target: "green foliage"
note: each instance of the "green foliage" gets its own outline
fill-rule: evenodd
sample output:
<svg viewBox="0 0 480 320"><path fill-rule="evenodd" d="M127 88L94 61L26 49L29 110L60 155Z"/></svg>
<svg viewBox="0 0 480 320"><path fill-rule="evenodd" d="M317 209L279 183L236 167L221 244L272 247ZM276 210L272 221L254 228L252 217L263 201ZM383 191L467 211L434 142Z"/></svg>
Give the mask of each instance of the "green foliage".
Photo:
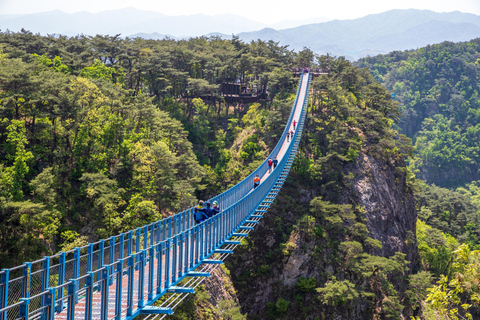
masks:
<svg viewBox="0 0 480 320"><path fill-rule="evenodd" d="M20 202L7 201L0 203L0 216L3 221L0 227L0 260L5 267L16 265L16 261L31 261L46 253L53 253L51 244L57 235L60 223L60 213L56 210L49 210L45 205L28 200Z"/></svg>
<svg viewBox="0 0 480 320"><path fill-rule="evenodd" d="M381 241L375 239L369 238L371 237L366 237L365 240L365 245L373 249L382 249L383 245L382 245Z"/></svg>
<svg viewBox="0 0 480 320"><path fill-rule="evenodd" d="M280 249L282 253L284 256L288 256L292 254L297 248L297 246L292 237L288 238L287 236L287 241L281 244L280 245Z"/></svg>
<svg viewBox="0 0 480 320"><path fill-rule="evenodd" d="M122 83L124 76L122 70L117 70L114 68L105 66L100 60L96 60L92 66L86 67L80 72L79 76L91 79L102 79L113 82L113 83L117 82Z"/></svg>
<svg viewBox="0 0 480 320"><path fill-rule="evenodd" d="M246 320L247 318L246 316L242 314L240 310L240 306L237 305L233 299L230 299L226 300L222 300L218 303L218 307L216 308L215 309L217 315L219 315L220 319L225 320Z"/></svg>
<svg viewBox="0 0 480 320"><path fill-rule="evenodd" d="M307 240L311 239L315 236L316 224L316 219L313 217L309 215L304 215L299 219L298 219L296 224L294 227L295 231L304 233L305 236Z"/></svg>
<svg viewBox="0 0 480 320"><path fill-rule="evenodd" d="M478 285L480 277L480 251L470 251L468 245L463 244L455 252L455 257L454 268L456 272L454 277L450 279L444 276L441 276L437 285L432 288L428 289L429 293L426 302L431 308L427 309L431 316L439 318L456 320L464 318L469 319L473 319L472 313L478 314L478 306L480 303L480 289Z"/></svg>
<svg viewBox="0 0 480 320"><path fill-rule="evenodd" d="M126 209L122 221L122 228L124 232L134 229L137 226L146 225L159 220L163 217L159 213L153 201L149 200L145 200L140 194L136 194L132 196Z"/></svg>
<svg viewBox="0 0 480 320"><path fill-rule="evenodd" d="M67 230L67 231L62 232L60 236L64 241L61 246L63 252L64 251L69 251L75 248L82 247L88 244L89 242L87 237L85 236L81 236L76 232L71 230Z"/></svg>
<svg viewBox="0 0 480 320"><path fill-rule="evenodd" d="M317 132L317 141L321 142L318 150L312 150L315 157L321 151L321 156L327 159L334 157L337 161L346 162L353 161L362 150L371 151L373 156L392 156L400 152L400 146L396 146L394 140L395 133L390 128L392 118L396 120L399 114L396 104L390 100L390 95L377 83L372 81L370 74L365 70L359 70L343 59L330 59L329 64L330 73L328 77L317 77L312 85L319 94L313 99L315 109L311 111L318 116L312 120ZM365 99L368 94L369 99ZM371 149L368 144L372 144Z"/></svg>
<svg viewBox="0 0 480 320"><path fill-rule="evenodd" d="M401 255L385 258L372 256L363 252L363 247L380 248L378 241L368 238L362 208L339 204L343 188L356 178L343 172L344 164L356 165L365 155L388 161L389 166L403 169L405 157L412 152L408 139L398 135L391 127L398 116L398 108L387 91L375 82L367 71L356 68L344 58L316 57L307 48L297 55L275 42L254 41L246 45L237 39L199 38L177 41L170 39L155 41L114 36L42 37L27 32L15 33L0 33L0 41L7 55L0 56L0 117L8 119L0 127L0 261L22 262L43 254L82 245L85 240L82 230L92 230L90 241L140 226L189 207L200 197L204 199L232 185L250 173L265 157L280 135L294 99L290 68L293 62L306 65L328 62L329 74L317 77L312 87L312 100L302 148L293 167L305 184L314 184L317 197L294 224L285 217L276 217L274 227L284 235L282 247L272 249L267 262L259 259L258 270L247 270L237 277L244 284L254 276L265 276L271 269L271 260L292 254L299 247L306 250L305 239L312 242L318 260L328 259L342 280L325 286L324 305L351 306L361 298L371 302L371 313L378 317L396 317L401 309L393 283L404 277L405 257ZM226 300L213 307L204 288L198 287L196 295L186 300L174 315L175 319L212 319L214 312L227 319L244 319L233 301ZM272 101L243 105L221 94L221 85L234 82L239 79L243 87L267 96ZM292 315L296 302L288 292L279 290L268 305L268 316L273 319ZM313 278L299 279L297 287L308 302L318 280ZM21 155L19 165L19 184L15 189L8 168L13 168L17 155ZM255 247L250 238L242 248L252 252ZM17 142L7 141L10 131L15 131ZM398 178L403 179L408 173L399 169ZM8 126L19 120L14 130ZM338 296L337 286L344 293Z"/></svg>
<svg viewBox="0 0 480 320"><path fill-rule="evenodd" d="M317 281L315 277L305 278L307 277L300 277L297 282L296 285L297 289L304 293L312 292L316 290L315 289L317 285Z"/></svg>
<svg viewBox="0 0 480 320"><path fill-rule="evenodd" d="M276 319L275 308L275 303L273 302L268 302L267 305L267 317L270 319Z"/></svg>
<svg viewBox="0 0 480 320"><path fill-rule="evenodd" d="M150 98L121 85L122 70L117 58L105 52L96 60L90 55L58 53L53 54L43 51L20 53L21 59L3 55L0 64L0 195L0 224L2 263L17 264L30 259L37 259L40 255L82 244L86 239L79 230L89 230L89 241L141 226L193 205L196 201L196 193L205 189L201 182L205 171L199 164L182 123L156 107ZM230 161L226 150L228 138L220 132L218 146L226 164ZM62 238L61 232L67 230L79 233L78 239ZM84 77L108 79L94 83ZM98 38L94 41L117 41L116 38ZM80 49L93 52L91 44ZM2 33L0 37L4 42L10 37ZM27 250L24 243L33 238ZM126 75L134 75L130 69ZM208 121L205 127L212 127ZM86 56L90 61L82 61ZM6 50L12 52L12 46ZM74 76L81 73L83 77Z"/></svg>
<svg viewBox="0 0 480 320"><path fill-rule="evenodd" d="M339 233L344 232L344 222L351 222L355 220L356 216L353 210L353 206L349 205L341 205L333 204L328 201L322 200L322 197L317 197L310 202L312 206L311 211L314 216L320 217L324 219L326 223L326 227L331 228L331 230Z"/></svg>
<svg viewBox="0 0 480 320"><path fill-rule="evenodd" d="M338 281L335 276L330 281L325 284L325 287L316 289L319 294L319 298L322 303L329 306L339 306L352 303L356 299L360 296L355 287L355 285L348 280Z"/></svg>
<svg viewBox="0 0 480 320"><path fill-rule="evenodd" d="M456 250L459 245L456 239L449 235L442 232L435 228L429 226L420 220L417 220L417 233L418 247L421 259L423 269L431 271L434 275L438 277L443 274L450 275L452 271L451 269L452 255L453 251Z"/></svg>
<svg viewBox="0 0 480 320"><path fill-rule="evenodd" d="M361 59L356 63L361 67L368 67L378 80L395 93L395 100L400 103L402 116L398 125L400 130L415 141L415 161L411 164L418 176L430 183L445 187L457 187L469 182L480 179L478 171L480 164L478 145L477 141L480 121L479 112L480 103L478 98L480 87L477 80L480 73L478 66L480 47L479 38L467 42L459 43L446 42L410 51L398 52Z"/></svg>
<svg viewBox="0 0 480 320"><path fill-rule="evenodd" d="M271 270L271 266L267 265L261 265L258 271L258 273L266 276L270 274Z"/></svg>
<svg viewBox="0 0 480 320"><path fill-rule="evenodd" d="M277 300L275 307L276 305L276 314L280 317L281 317L287 312L290 302L281 297Z"/></svg>
<svg viewBox="0 0 480 320"><path fill-rule="evenodd" d="M426 299L428 292L428 288L432 287L434 279L431 273L427 271L420 271L420 272L408 276L408 287L405 292L405 296L410 306L415 310L420 308L422 302Z"/></svg>
<svg viewBox="0 0 480 320"><path fill-rule="evenodd" d="M51 69L57 72L59 72L67 74L72 73L72 69L66 65L62 63L62 58L58 56L56 56L52 59L48 59L47 54L39 55L35 53L34 52L33 57L37 59L39 63L50 68Z"/></svg>
<svg viewBox="0 0 480 320"><path fill-rule="evenodd" d="M240 155L243 160L250 161L254 159L257 154L260 150L258 138L258 136L254 134L248 138L247 139L243 146L243 151L241 151Z"/></svg>
<svg viewBox="0 0 480 320"><path fill-rule="evenodd" d="M31 151L27 151L26 146L28 142L26 136L25 120L11 120L10 125L8 119L4 119L2 124L7 124L7 131L5 149L7 152L7 160L6 164L10 164L10 167L4 167L0 182L4 191L3 197L17 201L22 200L26 183L25 179L30 169L28 163L34 156Z"/></svg>
<svg viewBox="0 0 480 320"><path fill-rule="evenodd" d="M50 167L46 168L33 179L30 182L31 193L33 197L36 201L41 202L45 204L50 208L56 207L56 199L57 195L56 186L57 184L56 177L54 174L54 168Z"/></svg>
<svg viewBox="0 0 480 320"><path fill-rule="evenodd" d="M479 245L480 233L480 219L479 208L475 207L471 200L472 194L464 188L458 189L458 193L448 189L420 184L419 188L415 195L418 214L420 219L429 225L453 236L461 242L465 242L474 247Z"/></svg>

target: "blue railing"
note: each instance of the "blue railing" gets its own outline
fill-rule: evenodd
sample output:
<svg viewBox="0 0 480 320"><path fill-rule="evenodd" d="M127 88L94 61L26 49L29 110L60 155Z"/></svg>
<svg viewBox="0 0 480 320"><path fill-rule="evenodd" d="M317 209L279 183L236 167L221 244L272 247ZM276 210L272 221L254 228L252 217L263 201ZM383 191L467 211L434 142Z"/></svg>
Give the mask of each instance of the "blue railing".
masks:
<svg viewBox="0 0 480 320"><path fill-rule="evenodd" d="M302 72L294 105L283 134L270 157L275 158L281 149L297 109L303 108L293 139L275 170L252 192L253 176L257 174L263 176L269 168L266 161L250 175L234 187L210 200L217 200L224 211L198 225L193 222L193 210L189 209L173 216L119 235L66 252L0 271L0 320L30 319L131 319L141 313L171 313L171 307L151 309L147 308L166 293L181 289L175 286L187 276L198 277L208 274L192 272L202 264L213 265L220 263L221 259L208 259L213 255L220 258L231 253L229 247L237 245L239 239L247 235L276 196L289 171L299 143L305 119L310 81L303 87L306 91L304 101L298 104L303 76Z"/></svg>

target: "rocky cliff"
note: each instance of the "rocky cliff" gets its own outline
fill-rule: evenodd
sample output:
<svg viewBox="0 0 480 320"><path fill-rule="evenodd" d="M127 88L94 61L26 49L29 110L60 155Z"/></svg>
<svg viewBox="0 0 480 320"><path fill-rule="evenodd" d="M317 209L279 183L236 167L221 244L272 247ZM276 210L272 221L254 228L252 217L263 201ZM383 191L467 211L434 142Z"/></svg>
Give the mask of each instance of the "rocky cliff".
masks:
<svg viewBox="0 0 480 320"><path fill-rule="evenodd" d="M295 172L291 174L275 203L257 228L245 242L226 263L232 274L233 286L238 294L241 310L250 319L379 319L396 312L389 311L389 303L395 306L399 317L408 312L400 303L406 286L405 277L417 264L417 254L415 232L416 213L412 194L408 190L403 172L391 164L379 161L362 153L352 162L344 166L343 173L347 178L338 205L319 199L319 195L326 192L320 185L308 184ZM332 292L323 292L316 289L330 288ZM213 293L215 285L206 285ZM397 252L404 253L404 260ZM386 290L382 286L391 287Z"/></svg>
<svg viewBox="0 0 480 320"><path fill-rule="evenodd" d="M393 256L397 251L406 254L406 259L412 262L411 267L416 266L418 255L415 238L417 217L413 194L407 191L407 186L402 172L367 155L363 154L352 163L345 166L346 175L353 174L354 178L351 181L351 188L347 189L342 199L342 203L354 203L363 207L365 211L366 224L371 238L381 241L382 249L370 250L369 253L387 257Z"/></svg>

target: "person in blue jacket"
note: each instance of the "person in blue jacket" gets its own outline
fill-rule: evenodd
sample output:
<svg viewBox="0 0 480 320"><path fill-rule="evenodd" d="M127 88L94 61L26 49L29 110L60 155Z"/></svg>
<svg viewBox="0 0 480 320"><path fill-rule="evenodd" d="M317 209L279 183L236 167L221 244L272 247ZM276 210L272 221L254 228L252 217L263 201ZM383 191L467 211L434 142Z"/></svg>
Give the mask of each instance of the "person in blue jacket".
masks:
<svg viewBox="0 0 480 320"><path fill-rule="evenodd" d="M278 164L278 160L276 156L275 159L273 161L273 169L275 169Z"/></svg>
<svg viewBox="0 0 480 320"><path fill-rule="evenodd" d="M202 200L200 200L198 204L194 209L194 216L196 223L200 223L205 220L209 218L208 217L206 214L206 208L203 207L204 201Z"/></svg>
<svg viewBox="0 0 480 320"><path fill-rule="evenodd" d="M206 203L205 213L208 218L212 217L215 213L214 214L214 210L211 206L211 204L208 200Z"/></svg>
<svg viewBox="0 0 480 320"><path fill-rule="evenodd" d="M214 201L213 204L214 215L218 214L221 211L219 206L218 205L217 201Z"/></svg>

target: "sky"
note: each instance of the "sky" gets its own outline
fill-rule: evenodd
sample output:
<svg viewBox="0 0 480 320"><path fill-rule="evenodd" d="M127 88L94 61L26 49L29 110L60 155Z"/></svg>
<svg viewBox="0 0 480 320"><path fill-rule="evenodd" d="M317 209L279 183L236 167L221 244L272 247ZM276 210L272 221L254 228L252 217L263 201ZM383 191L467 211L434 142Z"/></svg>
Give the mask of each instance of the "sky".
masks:
<svg viewBox="0 0 480 320"><path fill-rule="evenodd" d="M370 14L380 13L393 9L426 9L438 12L445 12L458 11L472 13L480 16L480 0L398 0L394 1L384 0L248 0L236 1L214 0L79 0L0 0L0 14L27 14L55 10L59 10L70 13L81 11L96 12L132 7L143 10L154 11L173 16L181 15L200 14L212 15L221 14L236 14L250 19L269 24L285 20L299 20L307 18L314 18L323 17L331 19L354 19Z"/></svg>

